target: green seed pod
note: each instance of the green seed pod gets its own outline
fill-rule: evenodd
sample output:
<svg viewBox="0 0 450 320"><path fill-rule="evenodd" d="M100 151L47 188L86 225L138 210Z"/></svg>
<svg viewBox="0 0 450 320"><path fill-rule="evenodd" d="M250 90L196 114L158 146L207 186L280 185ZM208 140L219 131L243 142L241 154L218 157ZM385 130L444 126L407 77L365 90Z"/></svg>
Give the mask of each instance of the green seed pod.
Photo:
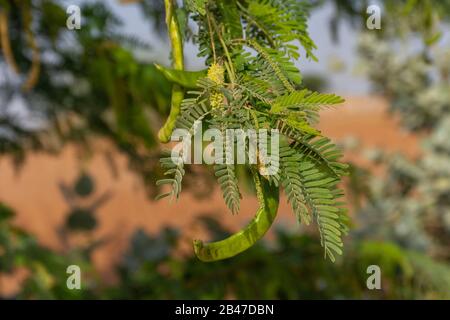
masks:
<svg viewBox="0 0 450 320"><path fill-rule="evenodd" d="M170 41L172 48L172 52L173 66L175 70L184 70L184 62L182 38L176 13L176 7L173 0L165 0L166 18L166 23L168 28ZM181 105L184 98L184 89L178 85L174 85L172 91L171 111L166 122L159 132L158 137L162 143L166 143L170 141L170 138L176 124L176 120L181 110Z"/></svg>
<svg viewBox="0 0 450 320"><path fill-rule="evenodd" d="M196 89L198 80L207 77L207 70L195 71L183 71L167 68L157 64L155 66L164 76L167 80L174 84L176 84L186 89Z"/></svg>
<svg viewBox="0 0 450 320"><path fill-rule="evenodd" d="M194 240L194 249L195 253L199 259L205 262L212 262L230 258L246 250L252 246L260 239L261 239L271 226L277 214L279 202L279 189L264 179L262 180L258 174L255 178L258 199L260 206L254 219L242 230L223 240L206 244L199 240Z"/></svg>
<svg viewBox="0 0 450 320"><path fill-rule="evenodd" d="M172 91L172 97L170 113L164 125L160 130L158 134L159 140L163 143L169 143L171 136L176 124L176 121L181 111L181 104L184 98L184 91L179 85L174 85Z"/></svg>

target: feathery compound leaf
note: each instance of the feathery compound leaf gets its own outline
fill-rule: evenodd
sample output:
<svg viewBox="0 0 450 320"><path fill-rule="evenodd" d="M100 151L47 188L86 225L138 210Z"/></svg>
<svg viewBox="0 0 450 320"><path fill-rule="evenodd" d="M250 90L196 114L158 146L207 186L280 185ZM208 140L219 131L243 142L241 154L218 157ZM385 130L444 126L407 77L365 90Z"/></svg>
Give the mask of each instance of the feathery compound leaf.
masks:
<svg viewBox="0 0 450 320"><path fill-rule="evenodd" d="M225 29L225 35L231 39L242 38L243 30L241 22L241 17L237 6L235 1L225 0L215 0L219 9L221 16L221 20L223 25Z"/></svg>
<svg viewBox="0 0 450 320"><path fill-rule="evenodd" d="M222 191L223 197L227 206L233 214L237 214L240 209L240 194L239 190L238 183L235 172L235 165L215 165L214 168L216 177Z"/></svg>
<svg viewBox="0 0 450 320"><path fill-rule="evenodd" d="M270 83L264 81L257 78L254 78L248 75L243 75L245 76L240 76L237 80L237 86L243 90L243 94L258 100L268 105L272 104L272 100L274 97L273 93L271 93L271 88Z"/></svg>
<svg viewBox="0 0 450 320"><path fill-rule="evenodd" d="M277 127L281 133L287 137L291 138L295 140L301 139L300 137L307 135L316 136L322 134L318 130L310 126L308 122L300 116L290 115L285 119L281 119L277 121Z"/></svg>
<svg viewBox="0 0 450 320"><path fill-rule="evenodd" d="M181 114L178 118L176 124L178 128L189 130L190 134L194 134L196 129L195 124L200 122L208 116L210 112L209 96L212 89L210 89L216 85L209 80L205 78L197 81L197 86L201 91L191 91L187 93L192 97L184 99L181 105Z"/></svg>
<svg viewBox="0 0 450 320"><path fill-rule="evenodd" d="M160 159L161 167L166 170L165 175L171 176L171 178L163 179L157 181L157 186L170 185L171 191L167 193L161 194L156 197L157 200L170 196L173 198L178 199L180 195L182 188L182 180L185 173L184 166L184 162L182 156L178 154L178 155L164 157Z"/></svg>
<svg viewBox="0 0 450 320"><path fill-rule="evenodd" d="M194 134L196 129L195 124L203 120L209 113L209 109L208 102L207 98L204 98L200 96L197 98L193 98L185 99L182 103L182 109L181 114L177 120L177 127L179 128L188 130L192 134Z"/></svg>
<svg viewBox="0 0 450 320"><path fill-rule="evenodd" d="M250 26L249 37L263 40L272 47L279 48L291 58L298 59L300 55L298 47L292 43L297 39L304 48L308 56L316 60L313 51L316 47L314 43L309 36L307 23L308 13L309 9L305 2L294 0L250 0L247 8L241 7L243 13L243 17Z"/></svg>
<svg viewBox="0 0 450 320"><path fill-rule="evenodd" d="M323 137L317 138L313 136L306 136L301 139L293 142L293 148L305 157L316 163L321 169L327 171L336 177L347 175L348 165L338 162L342 156L342 153L335 144L332 143L330 139Z"/></svg>
<svg viewBox="0 0 450 320"><path fill-rule="evenodd" d="M287 146L281 149L281 177L280 175L281 184L292 208L299 221L309 225L311 221L311 216L307 207L306 206L306 201L303 194L301 177L299 172L299 168L301 164L301 157L296 154Z"/></svg>
<svg viewBox="0 0 450 320"><path fill-rule="evenodd" d="M260 45L254 40L249 40L248 43L251 47L257 51L259 55L258 57L259 61L255 65L262 69L271 70L277 78L281 81L285 88L290 92L296 91L291 83L291 81L295 84L300 84L302 80L300 72L290 60L290 59L283 54L283 53L276 50L264 48Z"/></svg>
<svg viewBox="0 0 450 320"><path fill-rule="evenodd" d="M214 167L215 175L222 191L223 197L227 206L233 214L237 214L240 209L240 199L241 197L238 185L238 181L236 176L233 153L234 153L234 138L233 141L224 141L223 146L222 153L218 155L216 153L216 159L217 163ZM227 137L225 130L233 126L233 122L232 118L224 118L222 121L215 119L219 122L212 123L212 127L217 127L221 128L222 136ZM228 140L232 140L229 137ZM214 151L218 153L218 150Z"/></svg>
<svg viewBox="0 0 450 320"><path fill-rule="evenodd" d="M341 237L346 234L347 230L345 223L346 211L341 207L342 203L337 201L342 195L341 191L335 187L339 180L334 177L330 177L317 167L315 163L299 155L295 150L285 143L281 147L280 155L281 159L281 182L290 203L296 215L302 217L303 222L310 223L310 215L307 210L315 217L318 225L321 237L321 243L324 248L325 256L329 257L331 261L335 262L335 254L341 255L343 243Z"/></svg>
<svg viewBox="0 0 450 320"><path fill-rule="evenodd" d="M294 111L317 111L324 107L342 103L346 100L336 95L332 94L325 94L314 92L304 89L304 90L292 92L286 95L280 96L275 99L271 107L271 112L278 114L283 113Z"/></svg>
<svg viewBox="0 0 450 320"><path fill-rule="evenodd" d="M192 12L195 13L200 13L201 15L205 15L206 13L206 5L208 1L209 0L185 0L185 4L187 9Z"/></svg>

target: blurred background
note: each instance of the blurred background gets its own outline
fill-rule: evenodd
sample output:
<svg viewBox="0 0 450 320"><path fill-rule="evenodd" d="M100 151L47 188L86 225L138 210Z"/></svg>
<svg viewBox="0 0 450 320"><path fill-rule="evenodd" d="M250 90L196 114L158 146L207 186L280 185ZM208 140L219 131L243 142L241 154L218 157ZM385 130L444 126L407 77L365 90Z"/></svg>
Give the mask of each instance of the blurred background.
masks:
<svg viewBox="0 0 450 320"><path fill-rule="evenodd" d="M0 0L0 298L17 299L403 299L450 299L450 0L321 0L311 1L310 33L317 46L318 63L301 58L297 63L305 78L305 86L310 89L341 94L346 100L345 104L321 113L320 129L343 148L346 161L351 164L351 174L344 182L352 223L351 233L346 239L345 254L333 264L325 260L315 228L299 226L284 198L272 231L254 247L233 259L206 264L193 257L192 239L221 239L245 225L256 212L257 202L245 173L240 181L247 189L240 214L233 217L226 209L212 173L206 166L189 166L184 183L185 191L178 202L153 201L159 192L154 182L163 175L158 163L161 150L156 134L168 113L171 86L152 64L168 65L170 50L165 30L163 1L152 0L76 1L40 0ZM66 267L77 264L82 270L82 290L68 290ZM368 265L379 265L382 273L382 290L369 290L366 285ZM68 30L66 8L73 4L81 6L82 21L81 30ZM367 8L371 3L381 7L381 30L369 30L366 25ZM189 40L185 52L189 71L206 67Z"/></svg>

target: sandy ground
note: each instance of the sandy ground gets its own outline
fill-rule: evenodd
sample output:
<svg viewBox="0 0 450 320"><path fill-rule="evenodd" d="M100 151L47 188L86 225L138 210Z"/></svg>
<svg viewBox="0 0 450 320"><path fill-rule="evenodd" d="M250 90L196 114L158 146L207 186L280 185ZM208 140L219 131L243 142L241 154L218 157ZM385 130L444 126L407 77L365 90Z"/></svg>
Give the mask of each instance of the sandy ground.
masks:
<svg viewBox="0 0 450 320"><path fill-rule="evenodd" d="M119 178L114 177L100 152L92 157L88 165L88 170L95 178L97 185L97 195L110 190L114 196L97 211L100 225L94 236L96 239L107 238L109 242L95 253L94 260L99 269L107 277L111 277L111 265L120 258L129 237L136 228L142 228L150 232L156 232L166 225L175 227L182 231L184 238L188 244L194 235L201 238L205 236L194 222L196 217L205 213L214 214L227 226L233 229L241 228L254 214L257 206L256 199L243 199L241 213L235 217L228 213L218 190L206 201L199 202L188 193L184 193L178 203L171 204L166 201L155 202L150 201L143 189L139 178L127 169L127 161L122 155L115 153L119 171ZM22 169L16 173L8 158L0 159L0 200L17 210L15 223L36 235L43 244L58 250L63 250L57 230L63 223L69 208L57 184L63 182L69 184L73 181L79 172L80 164L77 160L75 147L68 147L58 156L35 154L31 155ZM352 137L358 138L366 148L379 148L392 152L401 152L413 156L418 153L417 138L401 131L396 120L387 114L385 100L377 97L349 97L343 106L323 112L320 127L323 132L337 141ZM288 206L283 199L276 225L283 225L289 228L296 228L295 219ZM368 164L361 155L349 152L347 159L363 165ZM99 142L97 150L112 149L107 143Z"/></svg>

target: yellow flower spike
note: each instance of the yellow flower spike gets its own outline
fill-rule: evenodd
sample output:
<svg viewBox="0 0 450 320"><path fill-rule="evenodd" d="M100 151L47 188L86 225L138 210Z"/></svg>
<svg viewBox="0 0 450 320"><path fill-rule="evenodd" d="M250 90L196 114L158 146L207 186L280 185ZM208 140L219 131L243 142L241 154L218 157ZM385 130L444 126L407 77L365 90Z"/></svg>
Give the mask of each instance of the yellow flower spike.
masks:
<svg viewBox="0 0 450 320"><path fill-rule="evenodd" d="M208 70L207 78L219 85L221 85L225 82L224 75L225 70L224 69L220 64L214 63L213 63Z"/></svg>
<svg viewBox="0 0 450 320"><path fill-rule="evenodd" d="M221 108L223 105L224 99L224 95L220 93L213 93L212 95L211 93L210 101L211 107L214 109Z"/></svg>
<svg viewBox="0 0 450 320"><path fill-rule="evenodd" d="M209 67L207 74L207 78L213 82L218 85L223 85L225 81L224 72L225 74L225 69L220 64L214 63ZM216 109L223 107L224 101L224 97L223 93L215 92L211 94L210 99L211 108Z"/></svg>

